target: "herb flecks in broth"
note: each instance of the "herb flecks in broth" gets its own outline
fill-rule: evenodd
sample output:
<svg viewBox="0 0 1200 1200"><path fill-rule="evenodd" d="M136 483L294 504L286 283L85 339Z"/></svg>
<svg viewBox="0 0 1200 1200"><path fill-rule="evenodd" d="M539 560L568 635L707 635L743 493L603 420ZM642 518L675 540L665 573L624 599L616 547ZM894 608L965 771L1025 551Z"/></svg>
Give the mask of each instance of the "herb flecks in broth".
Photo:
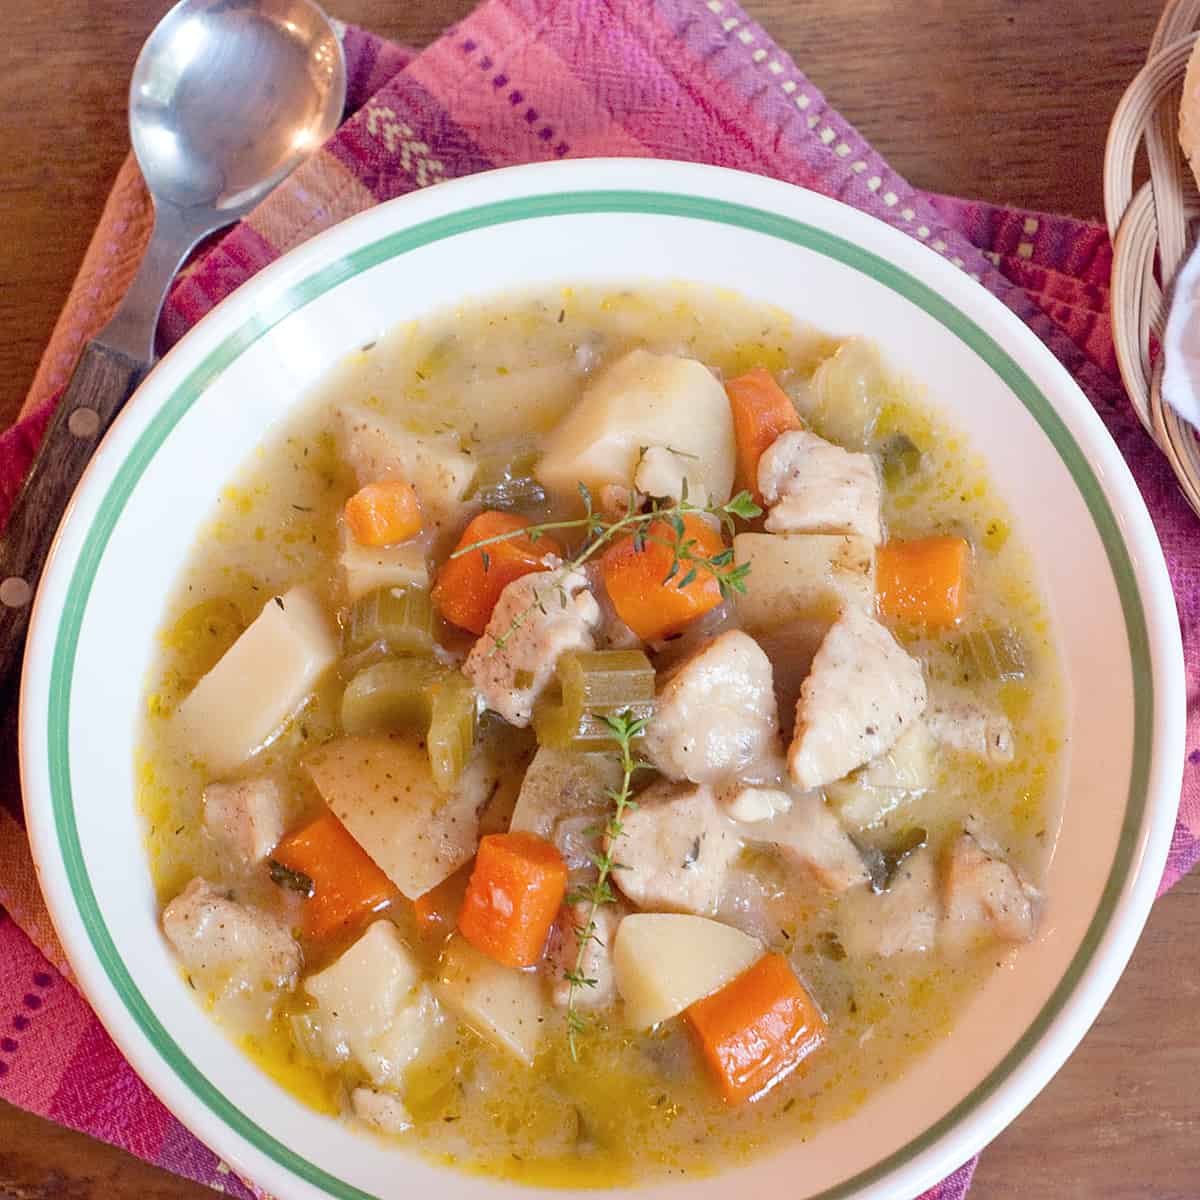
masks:
<svg viewBox="0 0 1200 1200"><path fill-rule="evenodd" d="M574 963L562 973L569 987L565 1018L571 1057L578 1062L579 1054L578 1039L588 1028L587 1022L576 1006L580 989L597 987L599 981L586 975L585 966L589 947L597 941L597 913L601 906L615 904L617 899L610 882L615 868L619 865L616 856L618 842L624 831L623 819L628 808L637 806L632 796L634 774L639 770L649 769L649 765L634 757L633 742L645 730L649 718L634 718L625 713L602 717L620 756L622 776L619 786L607 790L606 796L612 803L612 811L602 826L602 837L606 848L593 859L597 874L593 882L583 884L568 896L568 903L586 905L586 918L572 930L579 944Z"/></svg>
<svg viewBox="0 0 1200 1200"><path fill-rule="evenodd" d="M1042 899L1034 890L1054 843L1064 728L1055 641L1021 537L974 451L865 339L833 337L729 292L682 286L567 289L491 300L395 328L347 358L223 490L165 612L135 779L153 877L194 995L268 1074L308 1106L419 1149L434 1161L529 1184L581 1187L703 1175L846 1119L947 1035L972 996L1030 931ZM177 717L181 704L276 597L303 586L339 641L338 661L247 762L218 774L200 762ZM869 759L814 793L802 793L786 771L802 685L815 692L832 664L818 653L847 604L869 614L919 667L928 695L921 717L893 738L867 710L839 709ZM716 1052L751 1044L757 1021L753 988L730 1030L709 1021L702 1037L687 1010L770 955L820 1011L823 1039L786 1078L741 1104L722 1101ZM262 976L188 922L181 899L197 878L212 890L194 893L265 948L299 945L300 977ZM356 543L345 506L363 487L412 485L423 530L399 546ZM897 617L879 613L872 526L850 525L874 504L884 547L944 539L934 592L903 564ZM313 865L280 867L296 837L318 823L339 835L339 879ZM482 839L516 832L539 853L474 879ZM688 955L689 938L635 940L632 918L683 920L709 950ZM786 431L787 471L760 506L756 463ZM764 527L783 494L810 525L803 533ZM558 855L570 876L557 917L545 890ZM458 927L469 891L485 903L465 928L491 930L475 944ZM818 476L802 456L813 450L850 469ZM506 966L495 955L519 943L534 965ZM841 491L843 476L879 490L877 501ZM865 699L885 702L888 676L874 674ZM442 604L458 568L462 605ZM510 585L521 604L496 607ZM493 531L468 536L483 513Z"/></svg>

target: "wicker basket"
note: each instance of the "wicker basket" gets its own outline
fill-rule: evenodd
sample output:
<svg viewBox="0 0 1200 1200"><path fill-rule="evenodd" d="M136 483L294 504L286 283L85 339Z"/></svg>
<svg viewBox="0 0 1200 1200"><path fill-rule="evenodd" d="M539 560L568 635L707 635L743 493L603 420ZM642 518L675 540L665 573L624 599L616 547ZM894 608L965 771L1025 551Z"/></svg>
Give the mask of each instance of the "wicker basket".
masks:
<svg viewBox="0 0 1200 1200"><path fill-rule="evenodd" d="M1104 163L1104 201L1108 229L1114 248L1111 299L1114 343L1122 377L1141 422L1168 459L1192 508L1200 515L1200 447L1195 432L1161 401L1161 358L1152 358L1151 343L1160 339L1167 313L1163 282L1169 286L1191 243L1190 223L1200 217L1200 195L1178 143L1178 113L1186 64L1200 34L1200 0L1171 0L1152 38L1147 63L1128 87L1116 111L1109 130ZM1135 160L1143 143L1150 171L1150 179L1135 191Z"/></svg>

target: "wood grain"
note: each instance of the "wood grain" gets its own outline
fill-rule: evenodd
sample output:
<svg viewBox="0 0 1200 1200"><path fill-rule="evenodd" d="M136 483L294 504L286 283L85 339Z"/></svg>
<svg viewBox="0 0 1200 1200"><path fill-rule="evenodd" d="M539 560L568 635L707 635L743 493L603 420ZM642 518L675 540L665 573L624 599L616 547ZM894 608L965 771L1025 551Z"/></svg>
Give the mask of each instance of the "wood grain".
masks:
<svg viewBox="0 0 1200 1200"><path fill-rule="evenodd" d="M1162 0L745 0L746 6L796 59L830 99L916 186L1093 217L1100 211L1100 161L1107 122L1121 91L1139 66ZM977 1176L973 1200L1196 1200L1200 1192L1200 1052L1194 1016L1200 1004L1200 881L1194 875L1158 904L1129 969L1099 1021L1070 1062L1023 1116L987 1150ZM124 97L131 61L168 0L42 0L6 6L6 65L0 79L0 380L0 424L18 409L126 147ZM199 1200L212 1194L86 1138L0 1104L0 1200ZM414 44L424 44L472 7L470 0L340 0L337 15Z"/></svg>

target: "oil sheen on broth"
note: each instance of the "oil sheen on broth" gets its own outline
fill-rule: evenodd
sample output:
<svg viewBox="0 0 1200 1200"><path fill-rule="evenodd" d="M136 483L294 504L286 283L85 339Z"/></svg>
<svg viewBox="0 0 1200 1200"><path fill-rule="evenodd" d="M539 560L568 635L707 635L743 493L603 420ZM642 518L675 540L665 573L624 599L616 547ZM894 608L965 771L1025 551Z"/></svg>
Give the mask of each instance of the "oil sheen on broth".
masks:
<svg viewBox="0 0 1200 1200"><path fill-rule="evenodd" d="M1040 882L1054 838L1063 731L1063 698L1053 637L1030 560L977 455L924 404L917 385L884 372L867 345L842 341L734 294L684 284L607 290L579 287L497 297L400 326L341 363L223 489L164 616L138 761L139 796L152 875L162 904L198 875L295 923L302 900L256 870L232 865L203 827L202 794L212 780L173 718L180 703L272 597L303 581L314 585L333 614L343 605L337 566L339 515L358 482L340 452L332 406L352 402L421 434L456 433L465 451L482 460L533 450L576 401L587 382L634 347L698 359L727 379L761 366L780 379L810 429L834 442L875 453L883 470L883 516L887 539L962 534L972 545L966 630L1001 631L1021 652L1023 670L982 679L954 638L893 626L902 644L922 662L931 693L968 682L973 700L1007 724L1016 751L1009 762L943 747L934 754L930 787L901 798L867 829L851 828L857 844L881 871L916 841L942 848L970 819L1026 881ZM458 1021L407 1070L402 1097L413 1124L397 1141L457 1167L541 1185L610 1186L664 1176L698 1176L843 1119L951 1030L958 1013L1015 943L985 939L952 952L855 955L843 945L844 898L827 892L768 848L747 847L734 866L753 883L729 913L790 963L825 1015L828 1040L797 1070L754 1104L723 1104L678 1017L647 1033L625 1029L618 1008L602 1012L581 1039L578 1062L568 1052L563 1012L548 1004L537 1059L530 1069ZM313 1003L298 986L267 1017L250 1000L227 1005L202 986L196 994L263 1070L307 1105L337 1115L367 1073L353 1059L332 1063L293 1031ZM283 780L284 826L290 830L321 810L321 800L299 762L312 748L339 735L339 703L349 670L340 664L268 747L225 778L272 776ZM480 834L504 831L535 743L532 733L482 720L480 743L501 762L502 778L483 815ZM383 911L432 977L443 944L417 931L410 901L399 898ZM333 961L362 927L306 953L305 974ZM461 532L461 524L437 532L431 555L440 563Z"/></svg>

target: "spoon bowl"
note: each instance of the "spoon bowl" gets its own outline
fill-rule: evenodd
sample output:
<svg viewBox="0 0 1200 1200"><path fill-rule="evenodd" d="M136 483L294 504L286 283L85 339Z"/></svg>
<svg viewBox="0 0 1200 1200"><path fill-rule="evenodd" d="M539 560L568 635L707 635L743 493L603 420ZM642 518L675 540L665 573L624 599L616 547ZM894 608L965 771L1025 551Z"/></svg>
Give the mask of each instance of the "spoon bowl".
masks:
<svg viewBox="0 0 1200 1200"><path fill-rule="evenodd" d="M344 105L345 89L339 42L323 13L307 0L183 0L164 17L145 44L135 64L130 91L131 143L154 199L188 209L203 205L230 219L259 200L335 130Z"/></svg>

